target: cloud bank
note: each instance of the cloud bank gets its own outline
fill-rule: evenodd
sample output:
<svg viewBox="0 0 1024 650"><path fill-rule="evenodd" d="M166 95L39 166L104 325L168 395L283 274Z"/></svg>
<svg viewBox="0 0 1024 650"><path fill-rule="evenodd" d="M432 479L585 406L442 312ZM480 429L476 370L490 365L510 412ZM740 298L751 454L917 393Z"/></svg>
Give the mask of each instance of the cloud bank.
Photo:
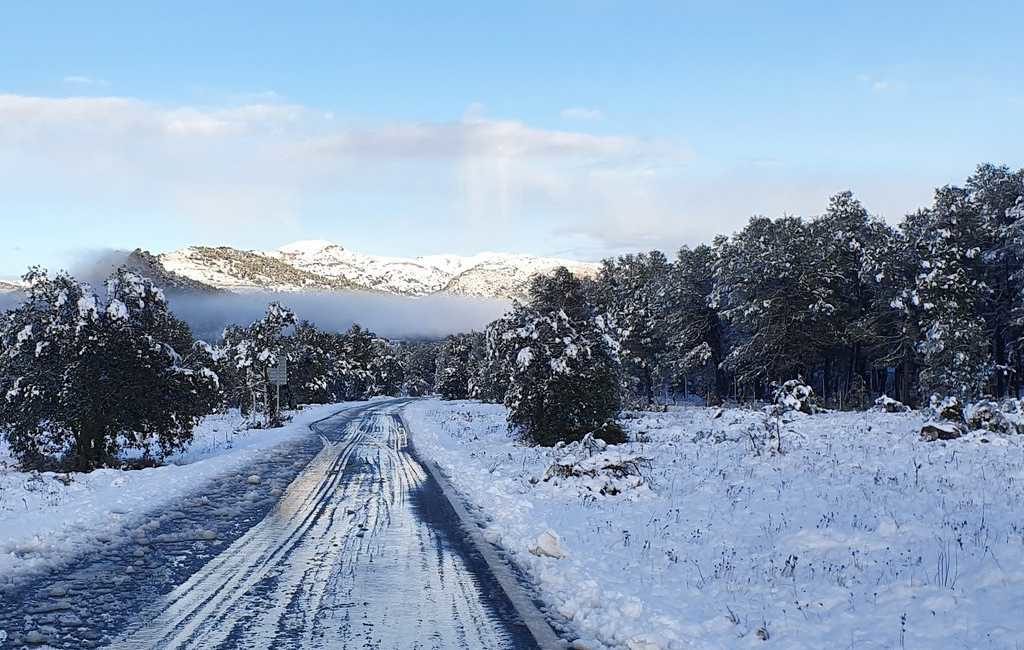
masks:
<svg viewBox="0 0 1024 650"><path fill-rule="evenodd" d="M520 120L488 118L480 107L472 106L461 119L445 122L359 121L262 93L230 106L165 105L128 97L45 97L0 94L0 195L24 206L58 197L67 205L88 206L94 214L139 214L200 233L202 241L237 241L239 233L276 228L286 235L317 214L318 223L342 222L354 229L372 229L432 233L434 246L457 239L462 249L517 249L550 255L552 249L589 251L588 258L636 248L672 249L735 230L753 214L816 214L825 207L828 195L852 187L870 208L895 219L928 199L932 187L950 179L851 177L784 166L705 164L685 142L535 127ZM603 117L597 109L574 107L561 114L582 122Z"/></svg>

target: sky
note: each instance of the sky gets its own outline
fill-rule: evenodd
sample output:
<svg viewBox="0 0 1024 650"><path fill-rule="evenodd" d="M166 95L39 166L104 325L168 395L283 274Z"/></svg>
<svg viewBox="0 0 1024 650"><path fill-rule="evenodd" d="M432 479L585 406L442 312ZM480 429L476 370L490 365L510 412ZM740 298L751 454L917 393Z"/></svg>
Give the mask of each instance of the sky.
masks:
<svg viewBox="0 0 1024 650"><path fill-rule="evenodd" d="M1024 167L1024 46L1019 44L1024 2L619 2L415 3L353 2L233 3L45 2L7 2L0 26L0 278L18 276L31 263L61 269L96 250L145 248L156 253L198 243L268 250L295 240L324 238L361 252L398 255L511 251L589 260L641 248L670 251L737 230L751 215L817 215L835 192L851 188L872 212L893 221L928 202L935 186L962 181L981 161Z"/></svg>

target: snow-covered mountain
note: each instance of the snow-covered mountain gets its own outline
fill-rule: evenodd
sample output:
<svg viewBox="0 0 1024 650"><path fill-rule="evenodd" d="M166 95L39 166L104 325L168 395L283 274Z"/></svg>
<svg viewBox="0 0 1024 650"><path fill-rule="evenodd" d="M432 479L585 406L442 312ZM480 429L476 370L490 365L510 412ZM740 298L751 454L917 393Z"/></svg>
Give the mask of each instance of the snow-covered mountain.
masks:
<svg viewBox="0 0 1024 650"><path fill-rule="evenodd" d="M0 294L13 293L21 291L23 287L17 284L12 283L0 280Z"/></svg>
<svg viewBox="0 0 1024 650"><path fill-rule="evenodd" d="M167 272L215 288L237 292L256 291L326 291L361 290L413 296L441 293L486 297L509 298L522 297L532 276L550 272L559 266L565 266L575 274L590 277L597 273L598 265L567 260L503 253L482 253L472 256L439 255L410 258L379 256L349 251L331 241L300 241L268 252L245 251L227 247L190 247L157 256L157 260Z"/></svg>

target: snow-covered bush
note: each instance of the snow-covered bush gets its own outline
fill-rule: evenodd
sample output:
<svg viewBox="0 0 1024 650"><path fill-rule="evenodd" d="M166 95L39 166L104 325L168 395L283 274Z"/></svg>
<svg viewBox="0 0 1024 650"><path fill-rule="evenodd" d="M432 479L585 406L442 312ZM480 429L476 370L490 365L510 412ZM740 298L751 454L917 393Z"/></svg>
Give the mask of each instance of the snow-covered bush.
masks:
<svg viewBox="0 0 1024 650"><path fill-rule="evenodd" d="M894 413L908 412L912 409L901 402L883 394L883 395L876 399L874 403L876 410L883 412Z"/></svg>
<svg viewBox="0 0 1024 650"><path fill-rule="evenodd" d="M929 410L934 417L946 421L960 423L964 423L964 408L963 404L959 398L954 396L941 397L937 395L933 395L930 399L930 406Z"/></svg>
<svg viewBox="0 0 1024 650"><path fill-rule="evenodd" d="M652 460L643 456L624 452L608 447L606 442L588 433L582 440L573 442L563 446L556 446L557 460L547 468L542 480L557 485L570 485L582 490L608 496L613 496L625 492L634 490L645 484L644 472L650 468Z"/></svg>
<svg viewBox="0 0 1024 650"><path fill-rule="evenodd" d="M965 409L964 414L967 425L973 430L983 430L997 433L1012 434L1020 433L1021 429L1017 414L1012 411L1014 400L1007 404L1008 410L1004 412L1003 406L992 400L983 400L968 405Z"/></svg>
<svg viewBox="0 0 1024 650"><path fill-rule="evenodd" d="M787 380L781 386L777 386L774 395L774 403L777 410L783 412L795 411L807 414L813 414L819 410L813 389L804 382L802 378Z"/></svg>
<svg viewBox="0 0 1024 650"><path fill-rule="evenodd" d="M964 418L964 407L959 398L952 396L941 398L937 395L932 395L929 409L932 419L923 425L921 431L921 439L925 441L946 440L959 438L967 429Z"/></svg>
<svg viewBox="0 0 1024 650"><path fill-rule="evenodd" d="M33 269L24 277L28 287L26 300L0 319L0 423L11 449L25 465L42 465L59 462L83 471L120 462L119 452L124 449L140 450L146 459L154 448L164 456L189 443L195 423L214 408L218 398L219 378L211 368L213 361L209 346L194 344L189 328L171 313L161 290L150 281L121 268L108 281L102 296L65 273L51 279L43 270Z"/></svg>

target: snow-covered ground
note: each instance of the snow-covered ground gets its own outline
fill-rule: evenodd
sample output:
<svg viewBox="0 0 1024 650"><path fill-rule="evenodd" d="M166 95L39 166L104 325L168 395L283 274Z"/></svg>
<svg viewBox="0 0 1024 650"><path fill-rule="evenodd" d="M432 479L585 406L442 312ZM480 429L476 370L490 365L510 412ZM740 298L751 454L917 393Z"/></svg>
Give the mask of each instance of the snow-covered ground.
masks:
<svg viewBox="0 0 1024 650"><path fill-rule="evenodd" d="M135 517L173 502L201 486L203 482L228 473L249 463L272 448L297 436L310 435L309 424L340 410L345 404L309 407L291 414L293 419L284 427L276 429L244 429L245 422L237 412L206 417L196 429L194 441L187 450L170 458L165 466L131 471L103 469L86 474L29 473L17 471L5 445L0 441L0 580L8 580L16 575L49 566L80 554L113 537Z"/></svg>
<svg viewBox="0 0 1024 650"><path fill-rule="evenodd" d="M406 408L414 444L421 455L436 462L487 523L485 537L506 550L538 586L543 599L569 621L584 647L679 648L779 647L790 648L1024 648L1024 438L975 433L955 442L919 442L920 414L846 413L796 415L782 430L783 455L754 454L752 442L764 437L765 416L756 411L684 407L665 413L632 414L625 424L636 442L609 449L610 457L636 455L652 459L643 484L611 497L593 491L603 483L588 479L543 480L546 469L564 453L521 446L507 436L503 406L430 400Z"/></svg>

